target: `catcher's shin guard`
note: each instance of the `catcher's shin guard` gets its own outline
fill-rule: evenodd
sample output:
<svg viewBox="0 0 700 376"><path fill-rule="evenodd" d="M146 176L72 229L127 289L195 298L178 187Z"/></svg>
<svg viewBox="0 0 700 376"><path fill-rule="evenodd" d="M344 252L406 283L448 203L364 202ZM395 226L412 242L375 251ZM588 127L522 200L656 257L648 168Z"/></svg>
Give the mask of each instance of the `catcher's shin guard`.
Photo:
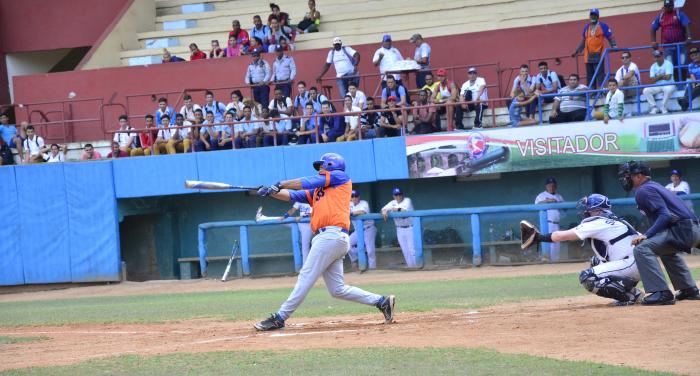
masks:
<svg viewBox="0 0 700 376"><path fill-rule="evenodd" d="M592 269L586 269L581 272L579 278L580 283L589 291L599 296L614 299L621 302L627 301L631 299L630 294L638 282L630 278L613 276L600 278L596 276Z"/></svg>

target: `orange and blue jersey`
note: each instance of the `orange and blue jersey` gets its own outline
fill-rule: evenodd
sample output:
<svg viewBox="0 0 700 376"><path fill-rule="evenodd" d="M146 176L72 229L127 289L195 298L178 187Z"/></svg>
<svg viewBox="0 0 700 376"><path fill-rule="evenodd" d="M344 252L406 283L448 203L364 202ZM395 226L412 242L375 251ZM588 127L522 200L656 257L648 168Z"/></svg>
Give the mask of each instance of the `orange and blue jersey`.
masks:
<svg viewBox="0 0 700 376"><path fill-rule="evenodd" d="M605 39L611 40L612 36L612 31L607 24L599 21L597 25L592 26L589 22L584 26L583 33L583 37L585 41L584 58L584 62L598 62L605 48ZM589 61L589 56L594 54L594 60Z"/></svg>
<svg viewBox="0 0 700 376"><path fill-rule="evenodd" d="M336 226L348 231L350 226L350 215L349 204L351 196L352 187L352 183L348 175L344 171L336 170L334 171L321 171L318 175L301 178L301 183L303 190L290 190L290 198L292 202L309 203L313 208L311 219L311 229L314 234L321 228L329 226Z"/></svg>

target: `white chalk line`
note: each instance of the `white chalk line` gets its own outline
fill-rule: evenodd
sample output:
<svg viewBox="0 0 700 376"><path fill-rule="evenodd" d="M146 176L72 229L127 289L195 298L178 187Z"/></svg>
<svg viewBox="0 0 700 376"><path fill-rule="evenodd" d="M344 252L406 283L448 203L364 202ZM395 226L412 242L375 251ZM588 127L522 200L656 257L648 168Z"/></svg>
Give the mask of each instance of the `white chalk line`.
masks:
<svg viewBox="0 0 700 376"><path fill-rule="evenodd" d="M269 337L288 337L292 336L315 335L319 335L339 333L353 332L357 332L360 330L354 329L347 329L343 330L323 331L308 332L292 333L280 333L270 334Z"/></svg>
<svg viewBox="0 0 700 376"><path fill-rule="evenodd" d="M33 331L31 332L0 332L0 335L16 335L39 334L125 334L129 335L134 334L156 334L171 333L166 331Z"/></svg>
<svg viewBox="0 0 700 376"><path fill-rule="evenodd" d="M248 335L244 336L226 337L225 337L207 340L203 340L191 342L191 344L203 344L219 342L232 340L236 340L245 339L251 337Z"/></svg>

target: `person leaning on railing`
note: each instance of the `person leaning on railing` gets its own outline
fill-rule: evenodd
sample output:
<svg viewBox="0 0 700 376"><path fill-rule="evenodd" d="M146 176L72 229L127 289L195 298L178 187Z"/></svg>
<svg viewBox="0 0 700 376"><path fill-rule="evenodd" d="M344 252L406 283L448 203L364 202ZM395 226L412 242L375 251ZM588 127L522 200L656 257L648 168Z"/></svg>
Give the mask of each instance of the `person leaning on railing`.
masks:
<svg viewBox="0 0 700 376"><path fill-rule="evenodd" d="M688 76L690 81L696 81L700 80L700 50L696 47L690 48L689 54L691 61L688 67ZM700 96L700 83L690 83L691 95L691 100L699 96ZM686 91L683 97L678 99L679 104L682 110L685 111L689 108L689 103Z"/></svg>
<svg viewBox="0 0 700 376"><path fill-rule="evenodd" d="M622 121L624 116L624 95L621 90L618 90L618 84L616 78L608 78L608 92L605 99L604 107L602 112L596 111L593 113L593 117L598 120L603 120L606 125L610 119L617 119Z"/></svg>

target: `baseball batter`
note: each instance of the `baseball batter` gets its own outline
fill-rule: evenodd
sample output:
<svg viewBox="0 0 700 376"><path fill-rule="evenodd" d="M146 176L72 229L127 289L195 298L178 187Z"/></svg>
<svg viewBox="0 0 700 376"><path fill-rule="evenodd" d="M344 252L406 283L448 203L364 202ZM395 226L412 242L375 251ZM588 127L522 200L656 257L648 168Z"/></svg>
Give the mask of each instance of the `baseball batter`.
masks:
<svg viewBox="0 0 700 376"><path fill-rule="evenodd" d="M374 220L363 220L364 239L364 243L368 258L368 265L369 269L376 269L376 263L375 242L377 230L375 226ZM353 190L351 194L350 209L350 215L355 216L369 213L370 211L367 201L361 200L359 192ZM355 230L350 236L350 244L351 246L349 254L352 262L354 263L358 261L357 248L358 238Z"/></svg>
<svg viewBox="0 0 700 376"><path fill-rule="evenodd" d="M555 178L551 177L545 181L545 190L538 195L535 200L535 204L543 204L563 202L564 200L560 194L556 193L557 185ZM549 209L547 213L548 228L551 233L559 230L559 224L561 215L559 210L553 209ZM550 260L554 262L559 260L560 252L560 246L557 242L550 245Z"/></svg>
<svg viewBox="0 0 700 376"><path fill-rule="evenodd" d="M599 194L592 194L581 199L578 204L578 208L582 209L583 219L581 223L573 229L562 231L557 231L547 234L541 234L531 225L525 221L521 222L524 246L528 246L538 242L550 242L573 241L591 239L592 248L595 254L591 260L591 268L583 270L580 274L579 281L587 290L599 296L615 299L615 305L621 306L632 305L642 297L642 291L635 287L641 278L633 254L632 239L638 235L637 231L625 221L617 217L612 213L610 203L607 197ZM526 243L528 239L533 239L531 243ZM535 231L529 233L528 228Z"/></svg>
<svg viewBox="0 0 700 376"><path fill-rule="evenodd" d="M394 218L398 241L408 267L413 268L417 266L415 258L415 252L413 234L413 225L412 218L407 217L405 218ZM404 197L403 191L399 188L394 188L392 192L394 199L384 206L381 211L385 221L387 220L390 212L395 211L413 211L414 209L410 198Z"/></svg>
<svg viewBox="0 0 700 376"><path fill-rule="evenodd" d="M318 175L280 182L268 187L261 187L257 194L263 197L269 196L279 200L306 203L312 206L311 221L311 229L314 234L309 255L300 272L296 285L288 298L281 306L278 312L273 314L268 318L254 325L256 330L265 331L284 328L286 320L290 317L302 302L318 278L322 275L327 288L332 297L375 306L383 313L386 323L393 322L395 296L382 296L345 284L343 278L343 259L349 248L349 240L348 231L350 223L349 204L353 184L345 171L345 160L337 153L327 153L313 163L314 168L319 171Z"/></svg>

